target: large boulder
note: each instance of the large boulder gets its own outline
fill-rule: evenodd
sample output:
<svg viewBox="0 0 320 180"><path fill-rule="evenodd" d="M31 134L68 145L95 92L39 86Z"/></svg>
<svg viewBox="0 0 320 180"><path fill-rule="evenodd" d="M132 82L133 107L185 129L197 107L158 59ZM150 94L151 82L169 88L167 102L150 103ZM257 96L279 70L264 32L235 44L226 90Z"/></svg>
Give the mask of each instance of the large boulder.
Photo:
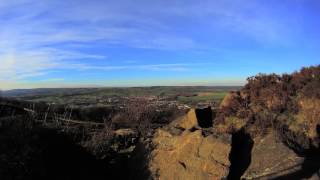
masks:
<svg viewBox="0 0 320 180"><path fill-rule="evenodd" d="M230 144L226 143L219 139L212 136L203 137L202 130L197 130L193 132L187 130L178 135L174 135L169 132L162 129L159 129L156 133L153 142L155 148L151 154L151 159L149 165L149 169L154 179L179 179L183 180L188 179L197 179L201 180L212 179L221 179L228 176L230 163L228 158L231 147Z"/></svg>

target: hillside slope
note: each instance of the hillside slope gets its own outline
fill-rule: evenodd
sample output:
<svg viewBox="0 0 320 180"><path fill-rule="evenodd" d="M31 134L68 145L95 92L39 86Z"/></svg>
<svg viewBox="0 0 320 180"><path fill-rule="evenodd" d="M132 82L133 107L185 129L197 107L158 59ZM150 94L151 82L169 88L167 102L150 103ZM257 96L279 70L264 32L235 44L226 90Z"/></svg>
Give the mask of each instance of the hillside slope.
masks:
<svg viewBox="0 0 320 180"><path fill-rule="evenodd" d="M286 74L280 76L275 74L268 75L262 74L248 78L248 83L241 90L232 92L226 96L217 112L211 112L211 109L191 110L184 116L174 121L165 127L158 130L152 141L154 148L151 153L149 164L149 169L154 179L167 179L172 176L176 179L238 179L242 178L249 179L299 179L320 178L317 174L320 168L320 149L319 145L320 129L320 66L304 68L290 75ZM212 125L208 126L209 121Z"/></svg>
<svg viewBox="0 0 320 180"><path fill-rule="evenodd" d="M248 177L258 177L273 172L273 177L280 179L299 179L312 177L320 168L320 105L320 66L315 66L302 69L290 75L286 74L280 76L275 74L268 75L262 74L248 78L248 82L243 89L235 92L231 92L223 101L214 121L214 126L218 132L234 134L242 130L248 133L254 141L254 147L249 151L253 154L250 158L252 161L245 175ZM285 150L287 147L292 150ZM279 177L274 175L278 173ZM284 172L279 172L283 169Z"/></svg>

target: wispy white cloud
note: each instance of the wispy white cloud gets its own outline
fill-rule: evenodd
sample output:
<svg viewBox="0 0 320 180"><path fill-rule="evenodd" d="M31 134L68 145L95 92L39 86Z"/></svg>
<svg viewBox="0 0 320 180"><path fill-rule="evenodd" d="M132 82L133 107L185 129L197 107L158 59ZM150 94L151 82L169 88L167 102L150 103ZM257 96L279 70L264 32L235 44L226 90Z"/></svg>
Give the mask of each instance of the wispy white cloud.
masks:
<svg viewBox="0 0 320 180"><path fill-rule="evenodd" d="M49 73L53 70L56 71L62 70L75 71L105 71L128 70L134 70L157 71L186 71L196 66L205 65L202 63L182 63L160 64L146 64L110 65L105 65L101 66L82 63L77 63L73 62L65 61L65 58L73 57L79 55L70 55L69 53L53 56L59 60L53 60L51 56L50 51L44 53L32 53L32 52L21 54L18 57L16 52L8 53L0 57L1 61L0 72L0 80L13 81L17 81L32 77L36 77L45 75ZM93 57L100 59L99 55L98 57Z"/></svg>
<svg viewBox="0 0 320 180"><path fill-rule="evenodd" d="M67 66L61 67L59 68L64 69L69 69L81 71L94 70L106 71L123 70L138 70L157 71L186 71L193 67L205 65L211 65L208 63L172 63L170 64L153 64L127 65L107 66L101 66L82 64L68 64Z"/></svg>
<svg viewBox="0 0 320 180"><path fill-rule="evenodd" d="M22 46L30 47L35 46L45 46L63 43L91 43L95 41L100 41L111 44L117 44L139 48L144 48L168 50L187 49L194 49L205 45L204 43L198 42L197 38L185 32L180 33L176 31L178 24L188 24L188 21L197 21L202 23L201 28L205 25L215 33L215 29L224 28L246 34L251 37L260 41L274 41L283 40L284 36L288 34L281 25L282 21L277 21L270 17L270 13L259 1L251 0L245 3L238 0L216 0L212 1L206 0L201 2L190 0L186 2L174 1L148 1L142 0L138 2L124 1L86 1L82 0L76 1L48 1L22 0L15 3L0 2L0 11L3 17L0 20L1 27L0 35L2 42L11 41L15 41Z"/></svg>
<svg viewBox="0 0 320 180"><path fill-rule="evenodd" d="M17 54L14 51L10 52L5 53L7 54L2 54L0 57L1 61L0 72L0 79L3 80L19 80L29 77L45 75L46 71L47 70L51 69L57 66L56 62L52 62L48 60L50 59L45 55L38 54L36 55L31 53L21 54Z"/></svg>
<svg viewBox="0 0 320 180"><path fill-rule="evenodd" d="M160 71L186 71L196 66L188 62L181 64L173 62L169 64L154 63L145 61L140 64L136 62L129 63L125 59L117 65L108 65L108 52L104 52L84 51L84 49L93 49L98 46L101 50L105 46L119 46L129 48L163 51L179 51L183 52L194 51L206 51L223 48L218 46L223 39L219 38L219 33L233 32L237 35L242 35L247 39L263 44L267 43L284 44L291 40L295 32L299 30L298 26L287 28L288 24L280 18L274 19L273 12L259 0L249 0L245 2L241 0L205 0L201 1L191 0L181 1L157 0L153 1L147 0L132 1L126 0L111 1L87 0L66 1L54 0L39 1L35 0L18 0L12 1L0 0L0 80L20 81L32 77L38 77L46 75L53 71L66 69L74 71L82 71L97 70L104 71L127 70ZM200 38L203 33L208 35L218 34L211 39ZM102 61L104 65L96 65L97 61Z"/></svg>

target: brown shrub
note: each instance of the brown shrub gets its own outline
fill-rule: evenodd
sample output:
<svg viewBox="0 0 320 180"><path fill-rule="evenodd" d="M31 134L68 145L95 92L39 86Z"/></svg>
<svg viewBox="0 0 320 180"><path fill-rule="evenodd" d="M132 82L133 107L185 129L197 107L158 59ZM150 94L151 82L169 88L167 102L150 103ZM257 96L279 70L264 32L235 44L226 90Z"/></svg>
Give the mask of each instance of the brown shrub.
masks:
<svg viewBox="0 0 320 180"><path fill-rule="evenodd" d="M117 114L112 118L112 122L113 122L116 128L133 128L138 130L141 135L145 135L152 131L153 129L168 123L174 119L182 113L175 107L158 107L152 104L146 100L142 98L138 98L131 102Z"/></svg>
<svg viewBox="0 0 320 180"><path fill-rule="evenodd" d="M303 68L300 72L296 72L291 75L285 74L281 76L274 74L267 75L265 74L258 74L257 76L249 77L247 80L248 82L243 89L238 92L233 92L225 98L217 114L215 121L217 124L221 123L226 125L226 121L232 117L243 119L247 119L247 123L246 127L254 126L257 131L263 132L274 125L272 125L278 121L286 121L286 123L295 124L300 131L304 129L311 136L315 136L315 128L319 121L320 115L318 111L320 105L318 102L320 98L320 65L307 68ZM293 121L299 121L296 123ZM291 117L296 116L296 118Z"/></svg>

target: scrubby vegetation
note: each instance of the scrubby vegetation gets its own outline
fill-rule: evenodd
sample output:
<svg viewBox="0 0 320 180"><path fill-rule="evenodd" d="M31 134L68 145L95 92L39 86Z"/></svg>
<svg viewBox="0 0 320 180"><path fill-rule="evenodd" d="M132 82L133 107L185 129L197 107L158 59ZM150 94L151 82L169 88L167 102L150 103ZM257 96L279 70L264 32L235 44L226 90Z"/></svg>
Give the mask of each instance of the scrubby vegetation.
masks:
<svg viewBox="0 0 320 180"><path fill-rule="evenodd" d="M298 156L304 159L300 166L299 170L294 170L293 168L289 168L287 173L278 175L276 179L298 179L311 178L311 176L318 177L315 173L319 171L320 129L320 98L319 94L320 90L320 66L311 66L313 67L303 68L299 71L292 74L285 74L281 75L271 74L259 74L247 79L248 83L241 90L232 92L228 94L221 104L214 122L214 128L221 133L228 133L234 135L240 132L245 132L259 145L254 145L255 153L266 153L265 149L258 147L261 143L260 139L268 139L275 133L277 141L282 143L286 146L278 150L278 151L288 148ZM255 166L259 171L263 172L257 162L264 158L269 159L269 157L259 157L260 155L256 154L254 163L251 168ZM244 150L244 144L240 144L240 149L250 154L252 149ZM277 143L270 141L267 146L276 147ZM251 156L248 156L243 162L251 161ZM279 155L277 151L273 151L275 156ZM253 175L256 170L250 170ZM241 160L242 155L238 155ZM262 162L268 163L267 160ZM287 162L282 165L287 165ZM274 167L270 164L269 167ZM282 158L281 161L286 158ZM237 161L236 163L242 163Z"/></svg>
<svg viewBox="0 0 320 180"><path fill-rule="evenodd" d="M290 75L288 74L279 75L273 74L268 75L264 74L257 74L259 75L247 79L248 82L242 90L230 93L223 101L215 122L223 128L225 124L229 129L225 130L231 132L239 129L245 126L251 130L255 134L262 134L266 132L268 128L283 125L288 125L291 130L302 132L307 136L311 138L316 138L316 125L320 123L320 112L319 108L320 102L320 66L312 66L314 67L302 68L301 70Z"/></svg>
<svg viewBox="0 0 320 180"><path fill-rule="evenodd" d="M75 143L71 136L61 132L56 129L43 127L36 124L33 119L29 119L28 116L18 116L11 118L1 119L0 134L0 179L22 179L20 180L29 179L90 179L100 179L97 177L106 177L104 172L108 171L106 166L83 148Z"/></svg>
<svg viewBox="0 0 320 180"><path fill-rule="evenodd" d="M65 179L105 179L106 177L117 179L126 179L131 176L137 176L137 172L130 172L136 168L130 161L141 161L144 156L136 160L136 147L139 143L139 139L150 137L155 129L168 123L184 111L177 110L174 106L161 108L150 105L143 99L133 101L123 108L116 109L107 107L77 107L30 102L5 98L0 98L0 138L1 142L0 147L0 179ZM77 169L82 173L76 173ZM128 171L124 174L120 172Z"/></svg>

